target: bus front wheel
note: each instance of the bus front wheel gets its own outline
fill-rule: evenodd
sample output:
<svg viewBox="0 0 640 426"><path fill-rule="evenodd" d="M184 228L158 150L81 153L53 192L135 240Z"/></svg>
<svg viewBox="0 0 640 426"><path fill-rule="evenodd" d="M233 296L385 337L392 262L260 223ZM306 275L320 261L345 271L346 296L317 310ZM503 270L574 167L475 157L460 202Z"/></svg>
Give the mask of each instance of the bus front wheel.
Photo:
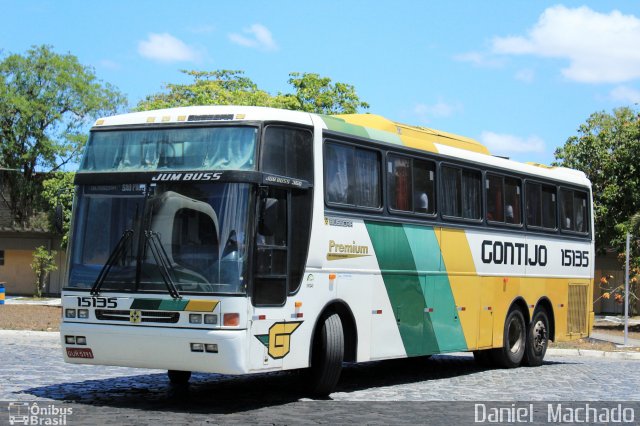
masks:
<svg viewBox="0 0 640 426"><path fill-rule="evenodd" d="M168 375L171 385L186 385L191 377L191 372L189 371L169 370Z"/></svg>
<svg viewBox="0 0 640 426"><path fill-rule="evenodd" d="M549 322L547 312L543 309L539 309L535 313L527 331L527 336L525 354L523 363L528 366L539 366L542 364L548 344Z"/></svg>
<svg viewBox="0 0 640 426"><path fill-rule="evenodd" d="M340 377L344 355L344 334L340 317L337 313L331 313L324 316L324 321L321 322L314 338L311 357L311 365L308 371L308 384L310 392L314 395L319 396L325 396L331 393L335 387Z"/></svg>
<svg viewBox="0 0 640 426"><path fill-rule="evenodd" d="M503 333L503 348L493 349L493 360L497 366L504 368L514 368L519 366L525 354L526 338L526 326L524 317L522 313L518 308L513 308L508 314L506 318Z"/></svg>

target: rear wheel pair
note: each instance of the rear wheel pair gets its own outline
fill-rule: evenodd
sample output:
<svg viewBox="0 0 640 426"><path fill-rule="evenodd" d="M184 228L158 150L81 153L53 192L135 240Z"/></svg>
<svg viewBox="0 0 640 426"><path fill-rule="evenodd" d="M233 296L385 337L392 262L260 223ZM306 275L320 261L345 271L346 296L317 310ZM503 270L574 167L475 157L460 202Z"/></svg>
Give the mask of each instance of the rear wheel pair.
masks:
<svg viewBox="0 0 640 426"><path fill-rule="evenodd" d="M503 340L503 347L495 349L474 351L474 358L479 365L487 367L494 366L505 368L515 368L522 364L530 366L538 366L542 364L548 343L549 320L546 311L542 308L535 311L532 320L527 328L524 316L519 308L513 308L509 312L505 320Z"/></svg>

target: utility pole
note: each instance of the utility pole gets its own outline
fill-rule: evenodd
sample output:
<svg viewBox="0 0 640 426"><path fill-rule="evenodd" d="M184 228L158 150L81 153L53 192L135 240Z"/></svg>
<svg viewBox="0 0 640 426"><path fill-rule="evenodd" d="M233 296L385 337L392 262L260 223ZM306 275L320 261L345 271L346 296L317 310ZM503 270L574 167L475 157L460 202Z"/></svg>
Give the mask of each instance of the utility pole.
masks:
<svg viewBox="0 0 640 426"><path fill-rule="evenodd" d="M627 232L626 239L626 253L625 276L625 287L624 310L624 315L625 319L624 328L624 346L628 346L628 335L629 313L629 273L630 251L630 234L631 233Z"/></svg>

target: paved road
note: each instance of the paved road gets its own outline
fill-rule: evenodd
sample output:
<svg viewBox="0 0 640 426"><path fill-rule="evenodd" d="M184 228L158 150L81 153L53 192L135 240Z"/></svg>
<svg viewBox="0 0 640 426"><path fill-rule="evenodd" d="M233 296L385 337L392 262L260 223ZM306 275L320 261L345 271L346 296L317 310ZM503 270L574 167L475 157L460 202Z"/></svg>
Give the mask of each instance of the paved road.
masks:
<svg viewBox="0 0 640 426"><path fill-rule="evenodd" d="M477 367L470 355L436 356L429 360L397 360L346 366L337 390L329 400L310 400L299 391L297 375L288 373L241 377L195 374L188 389L171 388L164 371L95 366L68 365L62 362L57 333L0 331L0 401L36 402L41 407L53 406L74 408L67 424L169 424L252 423L285 424L312 423L451 423L452 416L458 416L456 424L473 424L473 401L539 401L640 401L640 361L581 357L550 357L542 367L510 370L484 370ZM5 403L0 403L0 425L7 421ZM467 401L452 408L451 404L424 403L428 401ZM637 420L640 420L640 404L636 404Z"/></svg>

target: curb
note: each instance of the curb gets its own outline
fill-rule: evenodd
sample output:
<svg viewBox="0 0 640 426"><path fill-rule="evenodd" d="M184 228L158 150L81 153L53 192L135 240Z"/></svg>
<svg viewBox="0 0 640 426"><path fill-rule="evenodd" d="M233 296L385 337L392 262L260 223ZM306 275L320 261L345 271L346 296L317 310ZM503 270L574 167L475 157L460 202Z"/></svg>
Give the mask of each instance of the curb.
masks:
<svg viewBox="0 0 640 426"><path fill-rule="evenodd" d="M36 300L18 300L14 298L9 298L5 300L5 305L20 305L43 306L61 306L61 299L59 298L48 299L35 301Z"/></svg>
<svg viewBox="0 0 640 426"><path fill-rule="evenodd" d="M552 348L547 350L546 354L553 356L565 356L580 357L601 358L621 360L640 360L640 352L611 352L594 350L576 349L556 349Z"/></svg>

